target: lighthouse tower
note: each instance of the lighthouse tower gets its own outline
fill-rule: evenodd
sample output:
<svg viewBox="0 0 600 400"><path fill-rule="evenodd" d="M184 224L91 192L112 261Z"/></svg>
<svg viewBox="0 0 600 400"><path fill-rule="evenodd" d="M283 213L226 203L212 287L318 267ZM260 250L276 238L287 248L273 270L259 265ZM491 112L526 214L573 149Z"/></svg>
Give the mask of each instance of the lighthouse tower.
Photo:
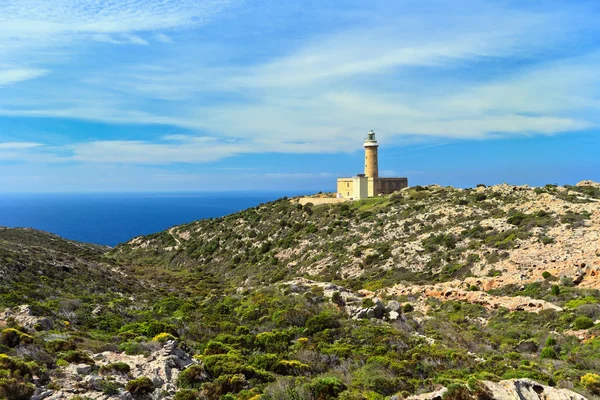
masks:
<svg viewBox="0 0 600 400"><path fill-rule="evenodd" d="M378 149L379 145L375 137L375 132L371 130L364 141L365 155L365 163L364 174L358 174L354 177L342 178L338 178L337 183L337 197L354 200L383 195L387 195L400 190L408 186L408 179L403 177L389 177L379 178L378 167Z"/></svg>
<svg viewBox="0 0 600 400"><path fill-rule="evenodd" d="M375 137L375 133L372 129L367 133L367 137L364 142L365 154L365 176L368 178L378 178L378 149L379 145Z"/></svg>

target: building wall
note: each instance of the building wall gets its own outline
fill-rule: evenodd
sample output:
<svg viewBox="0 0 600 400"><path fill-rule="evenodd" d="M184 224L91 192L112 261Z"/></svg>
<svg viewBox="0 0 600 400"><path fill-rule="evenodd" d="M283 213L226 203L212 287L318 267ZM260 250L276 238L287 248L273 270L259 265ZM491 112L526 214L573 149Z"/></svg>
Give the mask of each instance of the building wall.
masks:
<svg viewBox="0 0 600 400"><path fill-rule="evenodd" d="M337 194L341 194L342 198L353 198L354 196L354 182L353 178L339 178L337 181Z"/></svg>
<svg viewBox="0 0 600 400"><path fill-rule="evenodd" d="M376 178L368 178L368 197L372 197L376 195Z"/></svg>
<svg viewBox="0 0 600 400"><path fill-rule="evenodd" d="M408 187L408 182L407 178L378 178L375 185L376 193L375 195L381 195L379 194L386 195L398 191L404 188Z"/></svg>
<svg viewBox="0 0 600 400"><path fill-rule="evenodd" d="M363 199L369 197L368 194L368 178L364 176L355 176L354 178L353 176L354 185L354 189L353 198L356 199Z"/></svg>

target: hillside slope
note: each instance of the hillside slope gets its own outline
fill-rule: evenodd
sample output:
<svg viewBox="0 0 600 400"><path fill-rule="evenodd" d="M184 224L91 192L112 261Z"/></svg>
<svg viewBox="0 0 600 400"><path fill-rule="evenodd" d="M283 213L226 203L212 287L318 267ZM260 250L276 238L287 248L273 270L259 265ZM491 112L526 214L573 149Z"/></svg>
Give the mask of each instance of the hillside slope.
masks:
<svg viewBox="0 0 600 400"><path fill-rule="evenodd" d="M575 187L528 188L503 185L465 190L435 186L410 188L390 196L333 205L299 206L296 199L282 199L222 218L196 222L132 240L111 249L69 241L37 231L0 229L0 306L9 307L0 316L0 398L47 400L72 399L279 400L320 399L373 400L409 398L418 394L420 399L578 399L600 397L600 296L598 274L600 266L600 185L587 181Z"/></svg>
<svg viewBox="0 0 600 400"><path fill-rule="evenodd" d="M199 221L145 237L139 237L119 246L111 253L117 260L145 267L167 267L174 271L185 270L208 274L233 285L271 283L298 276L338 282L357 288L387 287L401 282L418 283L446 282L457 278L474 277L468 284L476 284L487 290L513 284L540 280L544 272L576 278L582 287L598 288L600 284L597 268L600 263L600 188L595 183L586 182L576 187L547 186L542 188L517 187L504 185L466 190L435 186L410 188L389 196L340 204L302 207L291 200L283 199L222 218Z"/></svg>

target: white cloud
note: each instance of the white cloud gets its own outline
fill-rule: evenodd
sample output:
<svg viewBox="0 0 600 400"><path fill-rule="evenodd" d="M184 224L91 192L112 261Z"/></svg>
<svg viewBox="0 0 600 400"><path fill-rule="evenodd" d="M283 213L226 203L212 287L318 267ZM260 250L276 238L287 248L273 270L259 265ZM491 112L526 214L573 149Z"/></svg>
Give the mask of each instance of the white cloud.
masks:
<svg viewBox="0 0 600 400"><path fill-rule="evenodd" d="M24 81L33 79L41 77L47 74L49 72L43 69L29 68L11 68L3 69L0 65L0 87L9 85Z"/></svg>
<svg viewBox="0 0 600 400"><path fill-rule="evenodd" d="M594 29L581 22L582 9L573 10L564 5L558 13L550 7L534 10L469 1L460 3L471 12L434 1L427 18L409 9L378 17L378 24L367 18L362 29L342 30L339 26L325 34L307 34L284 51L279 50L256 58L238 55L235 45L216 58L216 44L203 46L173 40L164 33L200 25L233 3L228 1L93 0L7 0L0 7L0 54L16 53L7 38L16 36L24 48L40 39L51 47L46 40L92 40L106 43L147 45L154 41L173 45L141 48L146 58L138 65L108 62L75 73L66 80L39 85L33 92L18 92L13 98L0 98L0 115L80 119L119 124L151 124L170 125L188 129L195 134L164 137L156 141L109 140L79 141L68 147L74 161L91 162L166 164L175 162L204 163L239 154L264 152L315 153L350 151L360 148L360 138L369 129L374 128L382 141L399 142L407 137L442 137L460 139L482 139L506 135L556 134L600 125L600 58L594 50L584 49L589 54L562 53L567 42L578 39L581 29ZM19 82L46 73L46 69L23 69L4 75L0 67L0 85ZM149 54L156 47L170 56L166 61L161 53Z"/></svg>
<svg viewBox="0 0 600 400"><path fill-rule="evenodd" d="M130 34L126 35L116 36L105 34L96 34L91 37L94 41L107 43L114 44L124 44L145 45L149 45L148 41L139 36Z"/></svg>
<svg viewBox="0 0 600 400"><path fill-rule="evenodd" d="M22 150L35 148L43 146L44 145L40 143L30 142L0 142L0 150Z"/></svg>
<svg viewBox="0 0 600 400"><path fill-rule="evenodd" d="M173 42L172 38L163 33L158 33L153 37L158 41L164 43L173 43Z"/></svg>

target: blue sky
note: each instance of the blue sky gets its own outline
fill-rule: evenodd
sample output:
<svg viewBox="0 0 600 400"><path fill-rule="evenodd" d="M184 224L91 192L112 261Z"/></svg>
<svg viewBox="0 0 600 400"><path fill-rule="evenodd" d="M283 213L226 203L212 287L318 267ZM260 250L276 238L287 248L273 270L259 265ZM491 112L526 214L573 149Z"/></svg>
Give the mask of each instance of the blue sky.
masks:
<svg viewBox="0 0 600 400"><path fill-rule="evenodd" d="M600 5L600 1L505 1L301 0L1 0L0 5L0 192L174 191L295 189L334 190L336 177L362 172L362 140L369 129L376 130L380 145L380 168L387 176L407 176L410 183L468 186L506 182L517 184L574 183L583 179L600 180Z"/></svg>

